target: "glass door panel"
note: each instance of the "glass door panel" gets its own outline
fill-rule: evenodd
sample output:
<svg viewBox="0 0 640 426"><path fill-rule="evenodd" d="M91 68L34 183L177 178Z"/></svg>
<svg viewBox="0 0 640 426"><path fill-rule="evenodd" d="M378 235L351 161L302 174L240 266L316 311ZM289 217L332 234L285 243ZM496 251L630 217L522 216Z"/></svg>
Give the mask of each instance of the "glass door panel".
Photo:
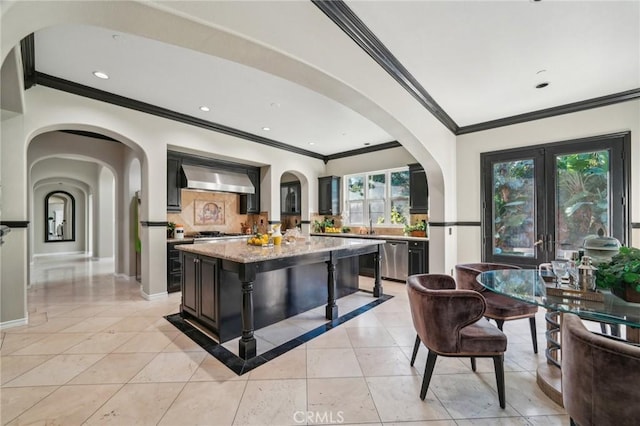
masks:
<svg viewBox="0 0 640 426"><path fill-rule="evenodd" d="M493 241L492 252L497 255L521 257L534 257L535 229L535 188L534 163L533 159L528 159L494 163L492 174L492 228Z"/></svg>
<svg viewBox="0 0 640 426"><path fill-rule="evenodd" d="M568 252L577 250L582 247L584 238L590 235L611 235L611 202L610 195L612 191L610 175L610 152L606 150L564 154L555 155L555 233L554 238L556 249L556 258L567 258L571 256Z"/></svg>

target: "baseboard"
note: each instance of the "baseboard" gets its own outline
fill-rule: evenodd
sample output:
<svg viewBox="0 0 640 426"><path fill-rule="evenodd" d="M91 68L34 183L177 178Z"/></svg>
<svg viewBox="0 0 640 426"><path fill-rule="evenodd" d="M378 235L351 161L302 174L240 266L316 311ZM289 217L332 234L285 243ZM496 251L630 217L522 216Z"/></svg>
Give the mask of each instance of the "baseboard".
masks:
<svg viewBox="0 0 640 426"><path fill-rule="evenodd" d="M141 285L140 291L141 295L144 299L148 301L152 301L167 298L168 296L168 292L164 292L148 295L150 294L145 293Z"/></svg>
<svg viewBox="0 0 640 426"><path fill-rule="evenodd" d="M0 329L4 330L5 329L21 326L28 325L28 317L19 319L16 320L12 320L0 323Z"/></svg>

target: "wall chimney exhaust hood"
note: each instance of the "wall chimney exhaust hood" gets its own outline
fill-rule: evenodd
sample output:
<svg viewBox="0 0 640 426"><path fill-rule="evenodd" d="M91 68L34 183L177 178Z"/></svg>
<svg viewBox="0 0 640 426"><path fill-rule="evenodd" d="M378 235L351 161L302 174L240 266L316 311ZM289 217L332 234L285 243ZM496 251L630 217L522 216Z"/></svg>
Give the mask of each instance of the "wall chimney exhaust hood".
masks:
<svg viewBox="0 0 640 426"><path fill-rule="evenodd" d="M186 178L186 189L228 192L246 194L255 194L255 188L247 175L239 173L218 170L205 167L188 165L181 165Z"/></svg>

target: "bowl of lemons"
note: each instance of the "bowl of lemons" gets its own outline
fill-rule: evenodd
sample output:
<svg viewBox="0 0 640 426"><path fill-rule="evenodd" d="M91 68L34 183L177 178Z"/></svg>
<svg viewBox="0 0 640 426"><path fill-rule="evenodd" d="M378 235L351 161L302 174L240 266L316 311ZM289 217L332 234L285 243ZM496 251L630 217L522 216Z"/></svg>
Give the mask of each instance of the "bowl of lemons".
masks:
<svg viewBox="0 0 640 426"><path fill-rule="evenodd" d="M268 246L269 244L269 235L267 234L262 234L258 233L248 239L247 242L249 245L258 246Z"/></svg>

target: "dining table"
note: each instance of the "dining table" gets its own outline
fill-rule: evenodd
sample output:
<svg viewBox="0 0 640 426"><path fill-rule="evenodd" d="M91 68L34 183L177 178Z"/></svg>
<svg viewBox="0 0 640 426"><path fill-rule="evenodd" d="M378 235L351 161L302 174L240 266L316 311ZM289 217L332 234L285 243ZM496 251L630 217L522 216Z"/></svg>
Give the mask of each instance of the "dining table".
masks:
<svg viewBox="0 0 640 426"><path fill-rule="evenodd" d="M547 344L545 351L546 360L537 367L537 382L543 392L558 404L562 406L561 379L561 345L560 326L562 313L573 313L586 320L617 326L626 326L625 338L629 343L636 344L640 343L640 303L632 303L626 301L607 290L599 289L595 292L585 292L577 291L567 284L548 283L544 279L538 269L507 269L482 272L477 277L477 282L490 291L521 301L542 307L546 309L545 319L547 328L546 333Z"/></svg>

